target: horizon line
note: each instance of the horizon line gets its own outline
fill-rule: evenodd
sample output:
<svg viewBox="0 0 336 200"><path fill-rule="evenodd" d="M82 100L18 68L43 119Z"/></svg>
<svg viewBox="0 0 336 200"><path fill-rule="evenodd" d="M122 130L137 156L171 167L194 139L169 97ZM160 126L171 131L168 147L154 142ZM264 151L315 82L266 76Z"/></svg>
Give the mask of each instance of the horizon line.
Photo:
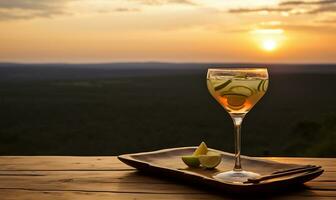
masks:
<svg viewBox="0 0 336 200"><path fill-rule="evenodd" d="M40 62L32 61L34 62L26 61L22 62L10 61L0 61L1 65L5 64L16 65L14 64L21 65L44 65L42 64L49 65L88 65L95 64L99 65L114 64L213 64L231 64L238 65L236 64L242 65L246 64L247 65L263 65L267 64L268 65L336 65L336 62L222 62L200 61L195 62L189 61L110 61L112 62L108 61L107 62L103 61L99 61L95 62L96 61L82 62Z"/></svg>

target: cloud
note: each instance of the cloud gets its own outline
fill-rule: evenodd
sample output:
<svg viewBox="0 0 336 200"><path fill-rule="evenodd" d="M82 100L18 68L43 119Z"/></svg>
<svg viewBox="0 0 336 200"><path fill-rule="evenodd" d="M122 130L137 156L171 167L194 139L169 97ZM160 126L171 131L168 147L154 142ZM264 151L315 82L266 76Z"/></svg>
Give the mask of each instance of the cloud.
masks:
<svg viewBox="0 0 336 200"><path fill-rule="evenodd" d="M293 15L311 14L315 14L329 12L335 12L336 10L336 0L323 0L319 1L284 1L278 4L277 6L264 8L263 7L257 8L243 8L231 9L227 11L230 13L244 13L265 12L277 12L282 14Z"/></svg>
<svg viewBox="0 0 336 200"><path fill-rule="evenodd" d="M279 5L282 6L286 6L291 5L289 6L302 5L323 5L336 3L336 0L323 0L319 1L285 1L280 3Z"/></svg>
<svg viewBox="0 0 336 200"><path fill-rule="evenodd" d="M282 26L285 30L292 31L310 32L323 33L335 33L336 31L336 27L332 26L314 25L307 25L293 24L290 24Z"/></svg>
<svg viewBox="0 0 336 200"><path fill-rule="evenodd" d="M121 8L116 8L112 10L115 12L137 12L141 11L141 9L135 8L129 8L119 7Z"/></svg>
<svg viewBox="0 0 336 200"><path fill-rule="evenodd" d="M136 1L146 5L157 5L174 4L179 4L192 5L196 5L195 3L190 0L134 0L132 1Z"/></svg>
<svg viewBox="0 0 336 200"><path fill-rule="evenodd" d="M81 0L0 0L0 21L8 20L31 19L41 17L47 18L51 18L56 15L60 15L69 14L67 11L67 3ZM193 5L197 5L191 1L193 0L128 0L131 1L135 1L140 3L144 5L157 5L174 4ZM116 7L118 8L105 9L99 10L98 13L119 12L138 12L142 10L138 8Z"/></svg>
<svg viewBox="0 0 336 200"><path fill-rule="evenodd" d="M57 9L64 6L63 5L64 3L69 1L71 0L56 0L58 1L50 0L0 0L0 8L11 9L28 9L33 10L52 9Z"/></svg>
<svg viewBox="0 0 336 200"><path fill-rule="evenodd" d="M142 11L141 9L137 8L133 8L121 7L117 7L119 8L109 9L101 9L97 10L97 12L102 14L113 13L125 13L134 12L138 12Z"/></svg>
<svg viewBox="0 0 336 200"><path fill-rule="evenodd" d="M1 10L0 8L0 21L9 20L27 19L30 19L38 17L44 17L49 18L56 14L56 12L51 13L42 11L34 11L24 12L16 11L15 13L7 10ZM57 14L64 14L64 12L60 12Z"/></svg>
<svg viewBox="0 0 336 200"><path fill-rule="evenodd" d="M318 20L317 22L323 23L327 23L336 24L336 18L332 18L330 19Z"/></svg>
<svg viewBox="0 0 336 200"><path fill-rule="evenodd" d="M336 12L336 6L325 6L321 7L318 8L314 9L313 9L307 12L307 14L315 14L329 12Z"/></svg>
<svg viewBox="0 0 336 200"><path fill-rule="evenodd" d="M231 9L227 11L230 13L244 13L261 12L287 12L291 10L290 8L251 8L253 9L247 8L240 8L236 9Z"/></svg>
<svg viewBox="0 0 336 200"><path fill-rule="evenodd" d="M288 7L289 6L293 7L293 11L294 10L299 7L304 7L311 6L304 12L300 12L295 14L315 14L327 12L332 12L336 11L336 0L321 0L319 1L285 1L280 3L279 6L284 6Z"/></svg>
<svg viewBox="0 0 336 200"><path fill-rule="evenodd" d="M67 3L75 0L19 0L0 0L0 20L4 20L25 19L30 19L38 17L51 17L55 15L66 14L65 8Z"/></svg>
<svg viewBox="0 0 336 200"><path fill-rule="evenodd" d="M277 25L274 26L266 25L256 26L259 27L257 28L262 30L265 29L279 30L292 31L308 32L331 33L335 33L336 31L336 27L334 26L326 26L322 24L318 24L314 23L315 24L308 24L296 23L286 22L288 23L284 23ZM336 21L336 20L334 21L335 23Z"/></svg>

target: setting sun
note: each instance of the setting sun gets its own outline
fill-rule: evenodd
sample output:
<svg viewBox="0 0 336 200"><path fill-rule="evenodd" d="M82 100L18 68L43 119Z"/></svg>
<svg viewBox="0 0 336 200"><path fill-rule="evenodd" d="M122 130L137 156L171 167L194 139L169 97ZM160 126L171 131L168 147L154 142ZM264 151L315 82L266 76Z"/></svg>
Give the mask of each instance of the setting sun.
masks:
<svg viewBox="0 0 336 200"><path fill-rule="evenodd" d="M277 43L276 41L271 39L267 39L267 40L262 41L262 46L263 50L268 51L272 51L276 49L277 47Z"/></svg>

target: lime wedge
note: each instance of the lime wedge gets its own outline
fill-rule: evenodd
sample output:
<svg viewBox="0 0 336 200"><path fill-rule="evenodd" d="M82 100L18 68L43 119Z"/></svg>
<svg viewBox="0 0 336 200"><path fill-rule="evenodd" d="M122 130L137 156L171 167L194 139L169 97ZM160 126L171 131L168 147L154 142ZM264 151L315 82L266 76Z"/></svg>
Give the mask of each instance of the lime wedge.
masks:
<svg viewBox="0 0 336 200"><path fill-rule="evenodd" d="M193 168L199 167L200 163L198 157L196 156L182 156L182 159L185 164L190 167L195 167Z"/></svg>
<svg viewBox="0 0 336 200"><path fill-rule="evenodd" d="M207 154L208 150L206 145L203 141L198 147L193 154L193 156L196 156L203 155Z"/></svg>
<svg viewBox="0 0 336 200"><path fill-rule="evenodd" d="M221 154L219 154L214 152L210 152L206 155L200 155L198 158L201 165L202 166L208 169L212 169L216 167L220 164L222 158Z"/></svg>

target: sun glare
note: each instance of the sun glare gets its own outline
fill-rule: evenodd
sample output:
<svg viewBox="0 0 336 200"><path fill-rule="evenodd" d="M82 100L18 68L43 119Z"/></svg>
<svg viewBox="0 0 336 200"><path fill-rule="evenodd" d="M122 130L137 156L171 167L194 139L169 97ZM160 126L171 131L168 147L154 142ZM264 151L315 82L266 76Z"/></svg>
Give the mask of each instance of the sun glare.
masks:
<svg viewBox="0 0 336 200"><path fill-rule="evenodd" d="M267 40L262 41L262 46L263 50L268 51L272 51L276 49L277 47L277 43L276 41L271 39L267 39Z"/></svg>

